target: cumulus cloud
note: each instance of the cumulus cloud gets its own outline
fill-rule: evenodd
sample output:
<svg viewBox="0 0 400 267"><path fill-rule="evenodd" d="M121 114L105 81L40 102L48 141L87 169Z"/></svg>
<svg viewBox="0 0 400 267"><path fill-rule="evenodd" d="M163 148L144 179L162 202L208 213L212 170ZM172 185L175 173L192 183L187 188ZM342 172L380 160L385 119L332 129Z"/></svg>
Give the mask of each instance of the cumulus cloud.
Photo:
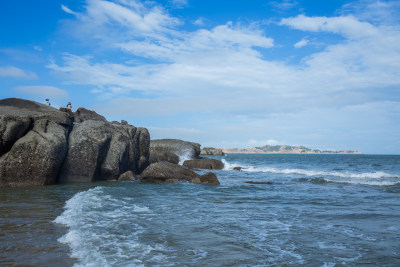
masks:
<svg viewBox="0 0 400 267"><path fill-rule="evenodd" d="M37 77L37 75L33 72L29 71L25 71L19 68L12 66L9 66L5 67L0 67L0 77L10 77L15 78L32 79L36 79Z"/></svg>
<svg viewBox="0 0 400 267"><path fill-rule="evenodd" d="M124 116L129 113L138 116L170 116L209 111L207 123L218 114L223 117L224 125L228 125L227 118L235 118L229 126L221 130L216 122L213 127L222 133L232 135L236 132L240 133L241 128L252 129L253 139L268 143L265 133L275 140L293 140L293 135L304 136L304 146L313 139L322 139L328 136L322 131L311 135L307 129L307 122L314 113L320 116L331 116L330 120L338 124L341 116L355 118L351 113L355 106L376 107L365 103L394 101L399 103L398 90L400 83L400 30L395 26L383 25L362 20L353 15L345 14L333 17L313 17L302 15L282 19L278 25L287 29L313 33L313 38L318 42L318 33L327 33L341 37L330 39L326 46L302 58L299 64L290 64L285 61L269 60L272 48L276 49L273 38L266 35L264 30L255 24L244 24L229 22L209 28L186 31L177 29L183 22L169 14L160 6L133 1L109 1L89 0L87 10L77 16L75 30L92 29L85 37L106 41L106 47L123 53L124 58L134 58L128 63L111 59L98 61L95 56L64 54L62 61L52 62L47 67L57 72L66 74L68 82L93 86L92 92L104 96L113 96L112 100L94 107L100 112L112 116ZM293 46L299 48L308 45L308 39L304 38ZM309 127L324 128L325 120L320 120ZM330 115L340 109L339 115ZM295 128L297 133L287 133ZM332 143L328 147L338 147Z"/></svg>
<svg viewBox="0 0 400 267"><path fill-rule="evenodd" d="M38 97L45 98L64 98L68 96L68 93L64 90L60 89L56 87L48 86L21 86L14 88L13 91Z"/></svg>

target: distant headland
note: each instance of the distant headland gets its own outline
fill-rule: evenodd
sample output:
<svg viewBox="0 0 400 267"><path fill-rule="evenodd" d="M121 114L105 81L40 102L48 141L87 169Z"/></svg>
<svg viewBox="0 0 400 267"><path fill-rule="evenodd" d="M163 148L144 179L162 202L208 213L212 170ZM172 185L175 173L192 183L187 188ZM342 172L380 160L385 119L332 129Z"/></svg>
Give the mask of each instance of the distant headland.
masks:
<svg viewBox="0 0 400 267"><path fill-rule="evenodd" d="M221 150L225 153L235 153L258 154L363 154L359 151L343 150L344 151L330 150L325 150L313 149L307 148L303 146L299 146L277 145L266 145L264 146L248 148L225 148Z"/></svg>

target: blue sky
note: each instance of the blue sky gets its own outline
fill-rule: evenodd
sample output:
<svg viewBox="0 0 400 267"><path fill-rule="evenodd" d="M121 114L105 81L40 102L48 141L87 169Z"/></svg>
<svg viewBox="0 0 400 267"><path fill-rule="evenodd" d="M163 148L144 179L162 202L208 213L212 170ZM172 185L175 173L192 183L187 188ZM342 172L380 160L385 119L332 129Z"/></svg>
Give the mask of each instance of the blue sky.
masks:
<svg viewBox="0 0 400 267"><path fill-rule="evenodd" d="M137 0L15 0L0 2L0 98L18 97L42 102L49 97L53 106L60 107L71 101L74 109L81 107L95 110L110 120L125 120L134 125L148 128L153 139L174 138L198 142L203 146L226 147L250 147L269 144L303 145L311 148L343 150L358 150L365 153L400 154L400 1L363 1L237 0L225 1L189 0L141 1Z"/></svg>

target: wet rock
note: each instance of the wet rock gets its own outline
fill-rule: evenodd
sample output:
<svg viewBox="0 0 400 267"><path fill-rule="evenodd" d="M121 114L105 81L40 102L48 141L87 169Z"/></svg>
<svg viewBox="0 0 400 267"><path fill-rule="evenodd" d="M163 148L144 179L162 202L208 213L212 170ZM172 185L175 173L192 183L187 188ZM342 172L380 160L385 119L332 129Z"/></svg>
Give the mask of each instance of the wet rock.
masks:
<svg viewBox="0 0 400 267"><path fill-rule="evenodd" d="M241 167L237 166L232 169L238 171L239 171L243 168Z"/></svg>
<svg viewBox="0 0 400 267"><path fill-rule="evenodd" d="M205 174L200 176L200 177L193 180L194 183L197 183L209 185L220 185L220 183L215 174L211 172Z"/></svg>
<svg viewBox="0 0 400 267"><path fill-rule="evenodd" d="M274 183L270 182L261 182L249 181L245 181L245 183L252 184L269 184L269 185Z"/></svg>
<svg viewBox="0 0 400 267"><path fill-rule="evenodd" d="M171 183L187 181L188 182L193 182L193 180L201 176L192 171L188 168L175 164L167 162L158 162L151 165L144 170L141 175L141 181L145 182L156 183Z"/></svg>
<svg viewBox="0 0 400 267"><path fill-rule="evenodd" d="M130 180L136 180L136 178L132 171L128 171L120 175L118 179L119 181Z"/></svg>
<svg viewBox="0 0 400 267"><path fill-rule="evenodd" d="M205 158L199 158L201 159L190 160L186 160L182 165L192 169L210 169L219 170L224 168L224 164L220 161L215 159Z"/></svg>

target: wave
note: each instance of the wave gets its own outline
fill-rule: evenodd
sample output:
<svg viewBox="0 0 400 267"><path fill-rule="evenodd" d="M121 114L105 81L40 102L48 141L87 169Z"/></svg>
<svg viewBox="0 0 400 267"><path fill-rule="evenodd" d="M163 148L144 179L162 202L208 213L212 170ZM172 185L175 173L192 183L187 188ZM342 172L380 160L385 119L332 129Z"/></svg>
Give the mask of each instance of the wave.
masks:
<svg viewBox="0 0 400 267"><path fill-rule="evenodd" d="M257 172L278 174L299 175L316 178L315 183L324 183L335 182L353 184L360 184L371 185L388 186L395 185L399 183L400 175L388 173L380 171L374 172L367 172L359 173L331 171L311 170L302 169L294 168L293 169L287 168L279 168L263 166L240 166L243 168L240 170L247 172ZM221 160L224 164L224 170L232 170L239 165L230 163L223 159Z"/></svg>
<svg viewBox="0 0 400 267"><path fill-rule="evenodd" d="M116 199L107 193L105 187L97 187L86 191L78 193L66 202L63 213L54 220L55 223L63 224L69 228L68 232L57 241L70 246L72 258L77 258L80 262L75 266L112 266L116 263L134 264L135 266L143 264L141 257L147 255L155 249L162 250L139 242L138 235L144 227L135 223L135 218L148 216L152 213L148 207L135 205L127 200L121 199Z"/></svg>

